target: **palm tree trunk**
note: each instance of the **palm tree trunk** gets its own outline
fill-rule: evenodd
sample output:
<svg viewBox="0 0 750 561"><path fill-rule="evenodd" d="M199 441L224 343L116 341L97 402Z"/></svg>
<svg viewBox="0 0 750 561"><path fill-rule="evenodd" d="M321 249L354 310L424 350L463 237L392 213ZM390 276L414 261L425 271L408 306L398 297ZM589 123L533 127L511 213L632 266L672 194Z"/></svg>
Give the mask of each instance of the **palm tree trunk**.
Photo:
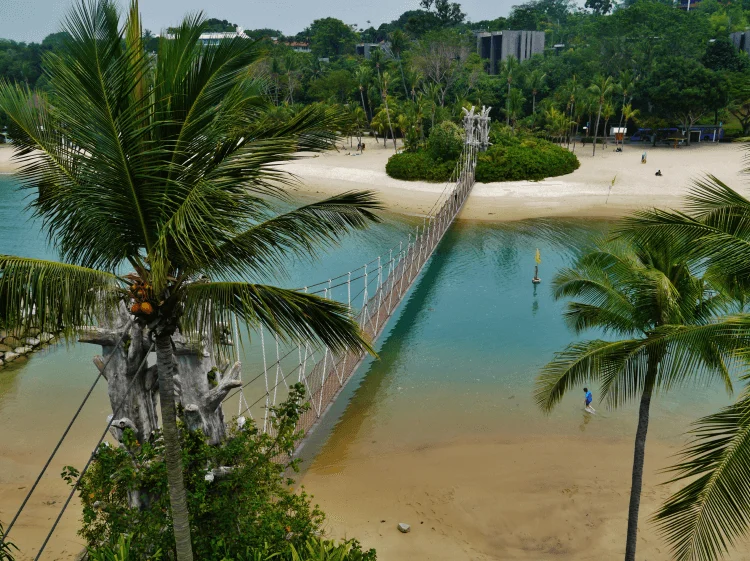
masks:
<svg viewBox="0 0 750 561"><path fill-rule="evenodd" d="M506 126L509 126L510 122L510 97L511 83L512 82L508 81L508 89L506 105Z"/></svg>
<svg viewBox="0 0 750 561"><path fill-rule="evenodd" d="M156 339L157 365L159 385L159 393L162 418L162 428L165 448L169 493L174 533L176 545L177 561L193 561L190 526L182 463L182 456L176 419L174 384L173 378L175 366L171 339L171 335L158 335Z"/></svg>
<svg viewBox="0 0 750 561"><path fill-rule="evenodd" d="M628 517L628 524L626 538L626 546L625 561L635 561L638 527L638 520L642 486L646 439L648 430L650 406L653 389L653 382L658 364L650 365L646 385L642 394L640 403L638 423L635 442L631 489ZM652 367L654 375L652 376Z"/></svg>
<svg viewBox="0 0 750 561"><path fill-rule="evenodd" d="M400 57L399 55L398 59L400 71L402 77L402 81L405 93L405 99L407 99L408 101L409 95L405 81L405 77L403 69L402 62Z"/></svg>
<svg viewBox="0 0 750 561"><path fill-rule="evenodd" d="M532 92L532 129L535 125L535 105L536 91Z"/></svg>
<svg viewBox="0 0 750 561"><path fill-rule="evenodd" d="M600 102L597 117L594 133L593 147L593 151L592 156L595 156L597 136L603 102L601 100Z"/></svg>

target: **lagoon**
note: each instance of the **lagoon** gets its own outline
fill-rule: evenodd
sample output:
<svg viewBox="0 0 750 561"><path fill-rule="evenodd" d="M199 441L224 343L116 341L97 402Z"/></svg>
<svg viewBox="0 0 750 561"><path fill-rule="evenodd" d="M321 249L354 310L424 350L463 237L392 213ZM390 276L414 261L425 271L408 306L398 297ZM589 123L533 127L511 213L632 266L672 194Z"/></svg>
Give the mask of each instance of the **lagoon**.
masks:
<svg viewBox="0 0 750 561"><path fill-rule="evenodd" d="M565 527L533 518L567 508L572 517L592 499L566 507L570 495L585 496L577 480L591 481L592 467L599 458L613 482L595 500L619 513L611 524L603 512L599 540L617 532L627 504L629 453L634 432L636 407L608 412L603 405L594 419L582 413L579 395L566 398L551 416L542 416L530 397L536 372L574 337L562 319L563 302L553 301L547 280L580 248L581 236L571 236L567 246L525 233L511 224L459 221L448 233L377 344L378 360L368 359L349 384L323 424L306 445L304 483L330 515L332 534L356 536L380 551L379 559L428 558L418 552L430 552L430 559L476 558L480 559L537 558L560 541L560 559L584 559L564 536ZM0 518L7 523L97 372L90 360L99 349L89 345L59 345L0 371ZM104 386L99 386L51 468L12 537L27 555L33 553L67 491L57 475L64 464L82 465L100 433L109 410ZM382 224L351 237L314 263L292 262L287 278L273 280L286 287L300 286L355 268L402 239L421 220L387 213ZM683 389L657 397L653 406L649 450L659 461L647 464L648 482L665 480L655 471L683 441L689 422L730 402L721 387ZM0 252L40 258L55 258L37 222L23 209L26 202L10 176L0 176ZM535 495L525 490L530 506L538 495L551 498L535 510L528 505L505 506L501 514L472 493L460 498L474 484L499 493L510 484L523 491L525 479L535 483ZM72 507L49 549L62 559L80 550L75 534L78 512ZM487 531L477 528L476 519L491 520L527 537L487 546ZM431 531L415 528L411 542L393 541L394 517L424 517ZM242 350L244 377L263 369L255 339ZM535 248L542 250L541 286L531 285ZM607 228L606 222L590 221L583 225L593 237ZM429 509L423 495L447 487ZM421 474L419 482L403 472L400 480L388 467ZM560 476L572 482L560 489L551 487ZM229 401L226 410L228 416L238 413L237 402ZM591 553L607 551L608 544L588 546ZM456 458L484 463L471 469ZM477 536L465 530L473 524ZM546 480L551 488L538 489Z"/></svg>

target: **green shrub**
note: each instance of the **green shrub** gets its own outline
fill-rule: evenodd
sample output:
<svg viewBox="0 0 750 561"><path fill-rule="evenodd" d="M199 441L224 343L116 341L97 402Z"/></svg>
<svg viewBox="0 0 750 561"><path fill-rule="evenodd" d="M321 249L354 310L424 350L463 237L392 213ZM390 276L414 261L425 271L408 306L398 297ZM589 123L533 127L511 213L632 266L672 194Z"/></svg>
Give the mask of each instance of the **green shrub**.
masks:
<svg viewBox="0 0 750 561"><path fill-rule="evenodd" d="M576 156L567 150L545 140L530 136L526 137L504 138L494 145L486 152L479 154L476 171L476 181L484 183L494 182L528 180L540 180L545 178L568 174L578 168L580 164Z"/></svg>
<svg viewBox="0 0 750 561"><path fill-rule="evenodd" d="M13 550L18 551L17 547L11 542L3 540L4 532L2 524L0 524L0 561L14 561Z"/></svg>
<svg viewBox="0 0 750 561"><path fill-rule="evenodd" d="M410 181L420 180L434 182L444 182L450 179L451 174L455 167L455 160L447 161L434 161L426 151L418 152L404 152L390 157L386 165L386 172L390 177Z"/></svg>
<svg viewBox="0 0 750 561"><path fill-rule="evenodd" d="M376 561L376 553L374 549L363 551L357 540L349 540L339 543L318 537L314 537L296 547L292 543L282 552L273 552L266 543L262 548L252 549L248 548L245 553L230 557L219 551L211 558L220 561ZM163 559L160 552L146 559L137 557L132 546L132 535L122 535L114 546L109 545L96 549L88 549L89 561L159 561Z"/></svg>
<svg viewBox="0 0 750 561"><path fill-rule="evenodd" d="M306 407L302 406L305 387L299 384L291 388L289 399L272 410L275 437L263 432L249 419L244 427L231 427L227 440L219 446L210 446L201 432L181 431L181 444L195 559L203 560L238 559L249 551L268 549L272 553L288 552L290 544L300 548L320 530L324 517L305 492L291 487L294 481L286 476L287 470L297 470L299 460L290 460L290 455L301 435L296 429L297 420ZM135 560L154 558L160 550L164 558L174 559L174 538L172 529L163 442L159 433L147 442L136 442L131 431L126 431L123 447L101 446L89 471L81 478L75 468L67 467L62 475L71 485L77 485L83 509L83 526L79 533L91 549L109 548L116 552L124 535L138 536L128 543L128 553ZM229 465L231 470L216 474L206 471ZM141 508L130 508L134 499Z"/></svg>
<svg viewBox="0 0 750 561"><path fill-rule="evenodd" d="M492 129L490 137L492 144L488 151L479 154L476 171L476 181L481 183L527 180L537 181L545 178L568 174L577 169L580 165L576 156L564 148L538 137L520 133L512 133L509 127L497 126ZM392 156L386 165L386 171L389 176L399 179L412 181L417 180L440 182L448 181L456 165L456 159L448 160L438 160L432 157L429 150L412 153L403 153Z"/></svg>
<svg viewBox="0 0 750 561"><path fill-rule="evenodd" d="M451 121L444 121L431 129L427 142L427 152L434 161L455 161L461 153L464 145L464 135L463 130Z"/></svg>

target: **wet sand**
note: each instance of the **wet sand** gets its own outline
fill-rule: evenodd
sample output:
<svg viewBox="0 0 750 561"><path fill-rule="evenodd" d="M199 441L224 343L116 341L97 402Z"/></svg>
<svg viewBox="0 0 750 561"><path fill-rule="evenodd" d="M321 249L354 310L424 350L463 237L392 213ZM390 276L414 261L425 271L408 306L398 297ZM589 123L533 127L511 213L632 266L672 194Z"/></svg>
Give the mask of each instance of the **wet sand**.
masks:
<svg viewBox="0 0 750 561"><path fill-rule="evenodd" d="M510 434L381 453L376 444L358 443L359 451L342 462L324 457L317 460L302 481L328 515L328 532L335 537L356 537L367 547L376 547L379 561L392 561L408 559L451 561L460 559L483 560L599 560L623 557L632 459L632 442L628 439L595 438L584 433L567 437L538 435L516 439ZM647 520L669 494L670 488L657 485L664 479L656 472L669 464L669 456L679 449L676 443L653 441L648 442L638 548L638 559L669 560L668 548ZM395 526L400 522L411 524L411 533L401 534ZM730 559L748 559L740 555Z"/></svg>

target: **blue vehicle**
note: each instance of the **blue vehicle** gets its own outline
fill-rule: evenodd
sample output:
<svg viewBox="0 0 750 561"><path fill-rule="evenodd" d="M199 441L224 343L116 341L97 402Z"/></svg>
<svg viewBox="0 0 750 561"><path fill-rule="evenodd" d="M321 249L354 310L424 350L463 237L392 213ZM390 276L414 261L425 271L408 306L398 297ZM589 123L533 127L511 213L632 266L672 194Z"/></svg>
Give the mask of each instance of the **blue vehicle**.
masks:
<svg viewBox="0 0 750 561"><path fill-rule="evenodd" d="M718 142L724 138L724 131L722 125L694 125L691 129L691 141L706 142ZM657 140L673 139L679 137L684 137L684 129L674 127L669 128L664 128L656 130ZM641 128L629 138L631 142L637 142L652 141L652 129L648 128Z"/></svg>
<svg viewBox="0 0 750 561"><path fill-rule="evenodd" d="M631 142L653 141L652 137L653 133L651 128L639 128L635 134L630 137ZM682 134L678 128L674 127L672 128L662 128L656 130L657 139L663 139L677 136Z"/></svg>
<svg viewBox="0 0 750 561"><path fill-rule="evenodd" d="M696 137L699 142L705 141L712 142L721 141L724 137L724 131L722 125L694 125L691 129L691 141L695 141Z"/></svg>

